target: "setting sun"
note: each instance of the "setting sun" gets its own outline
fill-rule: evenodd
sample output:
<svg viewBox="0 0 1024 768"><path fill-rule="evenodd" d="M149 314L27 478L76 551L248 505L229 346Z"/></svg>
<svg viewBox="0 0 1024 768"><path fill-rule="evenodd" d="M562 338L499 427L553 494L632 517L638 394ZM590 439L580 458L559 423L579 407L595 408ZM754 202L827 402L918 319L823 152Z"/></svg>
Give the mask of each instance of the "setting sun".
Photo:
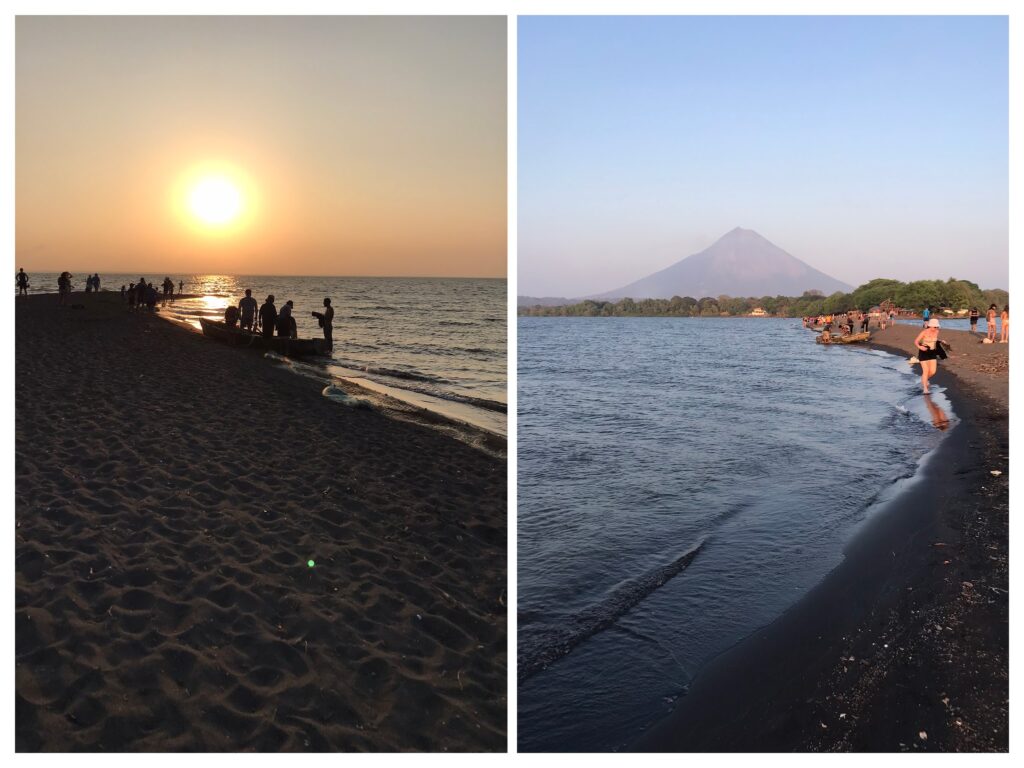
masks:
<svg viewBox="0 0 1024 768"><path fill-rule="evenodd" d="M188 196L188 207L193 216L205 224L212 226L220 226L228 224L237 219L243 208L242 194L237 186L227 178L220 176L209 176L199 180L191 189Z"/></svg>
<svg viewBox="0 0 1024 768"><path fill-rule="evenodd" d="M249 174L238 163L211 160L196 163L178 177L172 186L171 193L172 206L181 220L190 230L204 238L212 236L218 239L236 235L249 228L258 215L260 198L257 188Z"/></svg>

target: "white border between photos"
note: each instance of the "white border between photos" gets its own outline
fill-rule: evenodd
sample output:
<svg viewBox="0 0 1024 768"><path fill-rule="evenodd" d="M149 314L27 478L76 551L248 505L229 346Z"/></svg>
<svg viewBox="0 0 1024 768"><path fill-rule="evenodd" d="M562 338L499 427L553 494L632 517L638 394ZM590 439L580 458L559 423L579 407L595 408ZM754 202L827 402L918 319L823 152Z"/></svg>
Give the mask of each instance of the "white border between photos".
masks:
<svg viewBox="0 0 1024 768"><path fill-rule="evenodd" d="M509 577L508 594L508 731L510 752L515 750L516 722L516 554L517 380L516 375L517 217L517 108L517 15L845 15L1009 15L1010 25L1010 210L1024 210L1021 190L1024 81L1020 48L1024 41L1024 6L1004 0L862 0L634 0L504 0L359 0L328 2L321 0L256 0L252 2L224 0L136 3L114 0L73 3L68 0L16 2L2 20L5 121L4 185L0 193L5 212L5 253L13 266L14 198L14 18L16 14L173 14L508 15L508 272L508 400L509 404L508 477ZM14 753L14 622L13 577L14 527L7 525L4 542L5 562L2 610L4 630L2 637L4 692L0 705L4 753ZM436 764L495 765L508 760L525 760L540 766L556 766L560 759L550 755L384 755L357 756L356 760L394 765L412 760L418 765ZM335 755L205 755L187 757L201 764L292 762L297 757L307 765L340 759ZM13 412L9 407L4 420L3 473L6 502L0 509L13 511ZM1020 591L1024 584L1018 568L1011 568L1011 656L1019 662ZM72 760L86 766L131 760L165 764L182 759L180 755L87 755L75 755ZM679 755L591 755L587 759L599 764L679 764ZM1011 679L1011 748L1016 747L1015 733L1022 733L1020 674ZM815 755L767 755L756 758L771 767L820 758ZM723 763L746 758L737 755L687 755L686 762ZM21 764L58 765L64 756L16 755ZM839 758L861 763L913 759L891 755L856 755ZM1021 227L1010 215L1010 254L1020 253ZM1022 417L1015 408L1010 415L1012 476L1017 433ZM11 365L1 381L8 403L13 403L14 371ZM1011 258L1010 293L1020 287L1020 269ZM934 760L991 760L999 757L936 755ZM1011 376L1011 401L1020 402L1021 384ZM4 309L8 328L13 328L13 303ZM1011 517L1019 506L1011 495Z"/></svg>

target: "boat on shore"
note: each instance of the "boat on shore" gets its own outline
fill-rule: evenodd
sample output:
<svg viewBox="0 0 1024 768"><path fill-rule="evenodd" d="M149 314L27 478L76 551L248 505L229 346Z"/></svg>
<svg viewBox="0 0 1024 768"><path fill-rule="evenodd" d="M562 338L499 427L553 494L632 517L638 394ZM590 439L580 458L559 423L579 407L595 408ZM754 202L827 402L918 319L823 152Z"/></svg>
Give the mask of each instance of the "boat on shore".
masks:
<svg viewBox="0 0 1024 768"><path fill-rule="evenodd" d="M859 333L842 336L834 336L828 341L824 341L821 335L816 337L816 342L820 344L843 344L860 343L869 341L871 334L867 331Z"/></svg>
<svg viewBox="0 0 1024 768"><path fill-rule="evenodd" d="M327 354L325 341L320 339L293 339L279 336L267 337L238 328L229 328L221 321L216 321L200 318L199 321L204 335L232 346L247 347L267 351L272 351L281 355L295 357Z"/></svg>

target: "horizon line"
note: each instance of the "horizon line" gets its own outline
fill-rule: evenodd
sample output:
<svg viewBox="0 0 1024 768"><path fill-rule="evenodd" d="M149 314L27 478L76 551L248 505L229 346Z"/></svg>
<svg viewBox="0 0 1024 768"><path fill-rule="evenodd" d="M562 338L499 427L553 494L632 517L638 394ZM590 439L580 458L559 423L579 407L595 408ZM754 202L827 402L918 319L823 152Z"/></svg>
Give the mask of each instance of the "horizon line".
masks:
<svg viewBox="0 0 1024 768"><path fill-rule="evenodd" d="M369 279L424 279L493 280L507 280L509 276L439 275L345 275L323 274L272 274L217 272L172 272L164 272L168 278L172 274L196 276L267 277L322 278ZM59 274L63 271L73 272L69 270L49 270L38 269L34 270L26 270L26 274L39 273L48 273ZM134 271L130 272L110 270L106 274L123 275L134 275ZM81 270L80 273L89 275L98 274L103 270ZM157 274L155 270L143 270L139 272L139 277L145 277L147 272Z"/></svg>

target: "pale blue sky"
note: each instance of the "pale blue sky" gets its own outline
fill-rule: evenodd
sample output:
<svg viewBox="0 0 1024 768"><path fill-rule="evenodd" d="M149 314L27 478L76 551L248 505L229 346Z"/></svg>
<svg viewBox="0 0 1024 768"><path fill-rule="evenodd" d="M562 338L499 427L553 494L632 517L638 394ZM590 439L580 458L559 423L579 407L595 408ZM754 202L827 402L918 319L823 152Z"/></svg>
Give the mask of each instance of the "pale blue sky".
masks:
<svg viewBox="0 0 1024 768"><path fill-rule="evenodd" d="M960 277L988 287L1008 287L1008 30L1006 17L520 17L518 26L519 202L519 294L577 296L616 288L699 251L735 226L753 229L797 257L854 286L881 275L903 280Z"/></svg>

